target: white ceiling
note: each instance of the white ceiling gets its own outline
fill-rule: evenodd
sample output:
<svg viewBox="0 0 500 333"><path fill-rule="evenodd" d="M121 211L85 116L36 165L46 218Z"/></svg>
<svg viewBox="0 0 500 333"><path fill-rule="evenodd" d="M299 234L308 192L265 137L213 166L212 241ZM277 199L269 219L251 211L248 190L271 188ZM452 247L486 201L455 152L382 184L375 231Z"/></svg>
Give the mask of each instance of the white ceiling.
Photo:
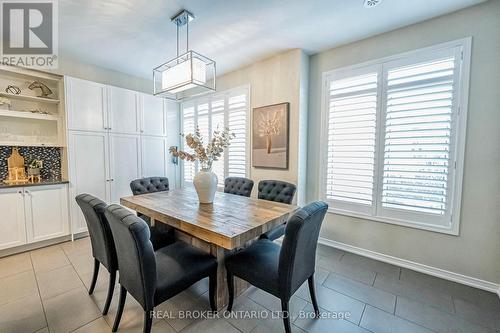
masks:
<svg viewBox="0 0 500 333"><path fill-rule="evenodd" d="M216 61L218 75L287 49L300 48L311 54L336 46L358 40L461 9L485 1L481 0L383 0L378 7L367 9L363 7L363 0L186 0L182 1L166 0L59 0L60 36L60 52L81 61L150 79L153 68L175 57L176 28L169 18L183 8L188 9L197 17L190 25L190 48Z"/></svg>

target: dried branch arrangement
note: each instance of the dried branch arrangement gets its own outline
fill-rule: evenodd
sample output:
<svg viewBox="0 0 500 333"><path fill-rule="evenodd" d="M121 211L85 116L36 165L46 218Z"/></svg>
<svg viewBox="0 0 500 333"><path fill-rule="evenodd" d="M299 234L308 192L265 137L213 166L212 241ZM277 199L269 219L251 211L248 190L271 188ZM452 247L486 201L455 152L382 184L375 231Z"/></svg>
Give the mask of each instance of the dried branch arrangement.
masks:
<svg viewBox="0 0 500 333"><path fill-rule="evenodd" d="M225 148L226 148L230 145L230 141L235 137L235 134L229 131L229 128L225 128L222 132L217 128L213 133L212 138L205 148L203 137L198 127L197 127L193 135L192 133L185 135L181 133L181 136L185 137L187 147L192 148L192 153L181 150L177 150L175 147L171 147L169 151L172 155L181 159L192 162L198 160L201 164L202 170L211 170L212 163L220 158Z"/></svg>

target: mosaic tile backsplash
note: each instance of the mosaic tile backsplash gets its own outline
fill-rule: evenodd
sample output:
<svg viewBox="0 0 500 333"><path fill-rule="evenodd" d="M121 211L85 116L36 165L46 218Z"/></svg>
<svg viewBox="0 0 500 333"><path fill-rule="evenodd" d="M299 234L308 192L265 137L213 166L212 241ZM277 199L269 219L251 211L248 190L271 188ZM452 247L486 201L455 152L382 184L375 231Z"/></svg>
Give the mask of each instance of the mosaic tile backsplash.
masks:
<svg viewBox="0 0 500 333"><path fill-rule="evenodd" d="M19 152L25 159L25 164L30 158L35 158L43 161L43 167L41 170L42 179L51 180L56 180L61 179L61 148L55 147L19 147ZM0 146L0 182L8 177L8 171L7 158L12 154L12 146Z"/></svg>

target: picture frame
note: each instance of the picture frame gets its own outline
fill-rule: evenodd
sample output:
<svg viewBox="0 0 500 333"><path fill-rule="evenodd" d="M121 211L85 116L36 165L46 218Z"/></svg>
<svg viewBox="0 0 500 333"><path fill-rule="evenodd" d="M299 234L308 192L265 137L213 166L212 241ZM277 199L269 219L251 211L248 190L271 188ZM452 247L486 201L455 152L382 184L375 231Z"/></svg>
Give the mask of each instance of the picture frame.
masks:
<svg viewBox="0 0 500 333"><path fill-rule="evenodd" d="M252 166L256 168L273 169L280 169L287 170L289 167L289 114L290 102L285 102L276 104L253 108L252 117Z"/></svg>

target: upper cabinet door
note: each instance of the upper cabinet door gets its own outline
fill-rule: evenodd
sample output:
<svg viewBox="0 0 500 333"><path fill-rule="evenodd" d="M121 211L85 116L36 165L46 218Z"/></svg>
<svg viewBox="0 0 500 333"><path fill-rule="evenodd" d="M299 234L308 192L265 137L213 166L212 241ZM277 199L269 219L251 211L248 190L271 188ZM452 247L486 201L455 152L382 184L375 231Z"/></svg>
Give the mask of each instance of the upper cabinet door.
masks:
<svg viewBox="0 0 500 333"><path fill-rule="evenodd" d="M109 124L109 128L113 133L135 134L139 134L140 132L139 102L139 93L130 90L109 86L108 87Z"/></svg>
<svg viewBox="0 0 500 333"><path fill-rule="evenodd" d="M2 216L1 221L0 246L0 250L3 249L26 244L25 220L24 211L24 205L23 188L8 188L0 190L0 209Z"/></svg>
<svg viewBox="0 0 500 333"><path fill-rule="evenodd" d="M142 120L141 133L147 135L162 136L166 136L167 132L166 128L167 124L166 115L166 108L164 107L164 103L168 103L164 99L156 97L152 95L145 94L141 94Z"/></svg>
<svg viewBox="0 0 500 333"><path fill-rule="evenodd" d="M63 185L57 185L30 187L24 188L25 200L25 210L27 234L28 243L40 241L54 238L64 236L69 234L68 212L68 198L67 187L64 183Z"/></svg>
<svg viewBox="0 0 500 333"><path fill-rule="evenodd" d="M68 116L68 129L75 130L104 131L108 129L107 108L106 86L98 83L72 78L66 77L65 81L67 110Z"/></svg>
<svg viewBox="0 0 500 333"><path fill-rule="evenodd" d="M120 198L123 197L132 195L130 187L130 181L141 178L140 165L140 135L131 135L110 133L109 137L110 147L110 167L111 203L120 204Z"/></svg>

